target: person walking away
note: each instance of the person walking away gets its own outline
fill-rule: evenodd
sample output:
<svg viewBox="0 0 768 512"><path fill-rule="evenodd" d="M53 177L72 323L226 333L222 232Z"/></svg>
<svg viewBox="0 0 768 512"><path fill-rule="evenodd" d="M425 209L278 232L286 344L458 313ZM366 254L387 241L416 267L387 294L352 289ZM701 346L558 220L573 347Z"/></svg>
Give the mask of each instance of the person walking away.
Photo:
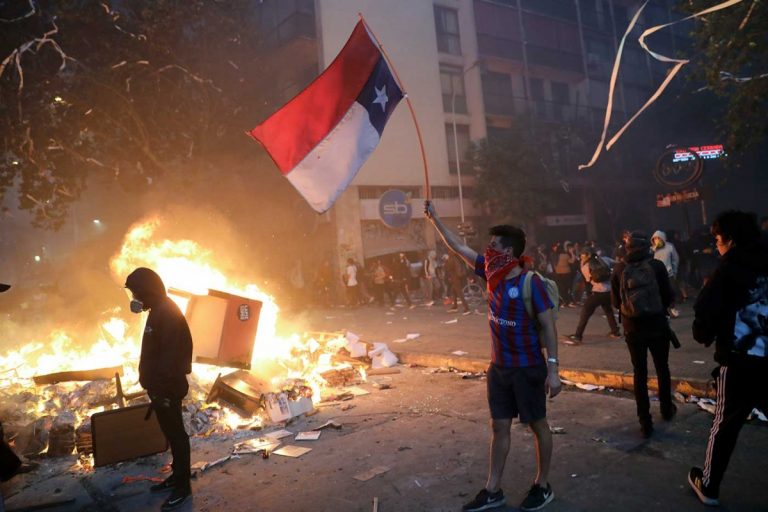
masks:
<svg viewBox="0 0 768 512"><path fill-rule="evenodd" d="M571 243L567 241L560 247L556 256L556 262L554 266L554 278L560 291L564 306L574 307L570 291L573 277L571 265L575 260L572 253Z"/></svg>
<svg viewBox="0 0 768 512"><path fill-rule="evenodd" d="M716 381L717 405L707 444L703 468L692 467L687 480L702 503L713 506L718 505L720 487L741 428L754 407L768 411L768 387L765 382L768 375L768 247L762 243L755 214L733 210L723 212L716 217L711 228L721 258L719 265L700 293L694 306L693 338L707 347L715 343L715 360L720 366L712 373Z"/></svg>
<svg viewBox="0 0 768 512"><path fill-rule="evenodd" d="M359 306L360 302L358 276L357 278L358 268L353 259L348 257L344 273L342 276L345 286L348 306L352 308Z"/></svg>
<svg viewBox="0 0 768 512"><path fill-rule="evenodd" d="M671 317L676 318L680 315L679 311L675 306L675 302L680 295L680 291L676 282L676 277L679 266L679 256L675 247L672 243L667 241L666 233L662 231L656 231L652 236L651 241L654 253L654 258L662 262L665 266L667 270L672 290L672 302L669 307L669 313Z"/></svg>
<svg viewBox="0 0 768 512"><path fill-rule="evenodd" d="M669 421L677 411L671 397L671 380L668 362L670 339L670 328L666 313L672 299L668 273L663 263L653 258L650 251L650 243L645 233L633 232L625 245L627 252L624 262L617 263L611 278L612 305L620 312L634 373L634 392L642 436L648 438L653 434L653 423L650 411L647 382L647 354L650 350L657 375L662 419Z"/></svg>
<svg viewBox="0 0 768 512"><path fill-rule="evenodd" d="M166 511L178 508L191 498L190 442L182 417L182 401L188 391L187 374L191 373L192 349L192 338L185 318L176 303L167 296L165 286L158 274L147 268L139 267L126 278L125 287L133 296L129 307L134 314L149 311L142 340L139 365L139 381L151 399L150 413L155 413L162 432L170 444L172 455L172 474L162 482L149 487L154 492L171 491L170 495L162 505L161 510Z"/></svg>
<svg viewBox="0 0 768 512"><path fill-rule="evenodd" d="M510 445L510 431L512 420L519 415L520 422L528 425L533 434L537 459L537 474L531 487L520 508L525 511L541 509L553 500L554 494L548 479L552 453L552 437L546 417L546 394L553 398L561 391L561 383L558 373L557 344L552 302L541 279L537 275L523 271L520 263L525 247L525 233L520 229L509 225L491 227L489 244L482 256L468 247L458 235L448 230L439 218L431 202L425 201L425 213L448 247L466 263L474 266L476 274L487 281L489 311L488 315L493 346L487 382L492 435L490 453L489 475L485 486L473 500L463 506L464 512L473 512L504 506L505 497L500 484ZM526 301L522 292L525 279L530 279L532 318L526 310ZM541 351L545 346L547 354L546 359Z"/></svg>
<svg viewBox="0 0 768 512"><path fill-rule="evenodd" d="M394 267L393 278L393 305L398 297L401 293L410 309L415 308L411 301L408 284L411 277L410 263L404 253L399 253L399 258Z"/></svg>
<svg viewBox="0 0 768 512"><path fill-rule="evenodd" d="M606 257L600 257L590 247L585 247L580 256L580 270L586 283L591 283L591 292L587 297L586 301L582 308L578 325L574 334L570 335L564 343L571 345L581 345L585 329L590 318L599 306L605 313L610 330L608 336L613 339L619 339L621 335L614 314L611 302L611 260Z"/></svg>
<svg viewBox="0 0 768 512"><path fill-rule="evenodd" d="M436 252L432 249L423 261L422 276L422 289L424 301L426 306L432 306L434 303L434 299L433 295L435 290L435 283L437 276L437 269Z"/></svg>
<svg viewBox="0 0 768 512"><path fill-rule="evenodd" d="M386 305L384 298L385 293L391 301L392 298L387 287L388 283L389 275L387 271L380 260L377 259L374 266L373 273L373 280L374 296L378 304L382 307ZM392 301L392 305L394 305L394 301Z"/></svg>
<svg viewBox="0 0 768 512"><path fill-rule="evenodd" d="M463 262L455 255L446 255L444 266L452 301L452 305L448 312L457 312L459 298L463 308L463 315L467 315L471 313L463 291L466 279L466 268Z"/></svg>

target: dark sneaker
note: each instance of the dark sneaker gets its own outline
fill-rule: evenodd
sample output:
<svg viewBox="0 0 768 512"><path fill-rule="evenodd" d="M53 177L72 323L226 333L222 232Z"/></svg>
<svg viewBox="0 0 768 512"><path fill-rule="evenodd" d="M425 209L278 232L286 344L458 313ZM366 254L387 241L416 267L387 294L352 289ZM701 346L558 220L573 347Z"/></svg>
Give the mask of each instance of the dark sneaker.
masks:
<svg viewBox="0 0 768 512"><path fill-rule="evenodd" d="M174 477L175 476L171 475L163 481L159 483L155 484L150 487L150 492L158 492L169 491L174 489L175 483Z"/></svg>
<svg viewBox="0 0 768 512"><path fill-rule="evenodd" d="M706 488L703 483L703 472L701 468L696 467L692 467L688 475L688 482L702 503L708 506L719 506L718 492Z"/></svg>
<svg viewBox="0 0 768 512"><path fill-rule="evenodd" d="M173 492L168 498L161 506L161 511L167 511L174 510L180 507L185 503L191 498L191 491L188 489L180 489L176 488Z"/></svg>
<svg viewBox="0 0 768 512"><path fill-rule="evenodd" d="M677 411L677 407L673 402L667 407L661 406L661 412L662 418L666 421L672 420L675 415Z"/></svg>
<svg viewBox="0 0 768 512"><path fill-rule="evenodd" d="M490 493L486 489L482 489L471 502L468 503L463 506L462 511L467 512L474 512L486 510L499 507L505 505L505 498L502 490L500 489L494 493Z"/></svg>
<svg viewBox="0 0 768 512"><path fill-rule="evenodd" d="M582 337L575 334L571 335L568 335L564 341L564 344L571 345L578 345L582 343Z"/></svg>
<svg viewBox="0 0 768 512"><path fill-rule="evenodd" d="M621 339L622 337L620 332L610 332L608 335L609 338L614 339Z"/></svg>
<svg viewBox="0 0 768 512"><path fill-rule="evenodd" d="M549 483L545 488L537 484L533 484L526 497L521 504L520 508L525 511L534 511L542 509L553 500L554 494Z"/></svg>

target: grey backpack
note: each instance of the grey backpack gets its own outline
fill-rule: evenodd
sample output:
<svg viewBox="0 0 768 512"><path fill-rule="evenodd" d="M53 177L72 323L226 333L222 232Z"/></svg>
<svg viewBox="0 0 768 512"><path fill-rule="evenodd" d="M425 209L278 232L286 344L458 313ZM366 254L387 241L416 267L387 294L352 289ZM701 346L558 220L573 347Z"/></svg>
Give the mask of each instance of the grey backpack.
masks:
<svg viewBox="0 0 768 512"><path fill-rule="evenodd" d="M639 262L628 263L622 273L620 281L621 313L624 317L632 318L663 313L664 309L658 284L654 270L647 259Z"/></svg>

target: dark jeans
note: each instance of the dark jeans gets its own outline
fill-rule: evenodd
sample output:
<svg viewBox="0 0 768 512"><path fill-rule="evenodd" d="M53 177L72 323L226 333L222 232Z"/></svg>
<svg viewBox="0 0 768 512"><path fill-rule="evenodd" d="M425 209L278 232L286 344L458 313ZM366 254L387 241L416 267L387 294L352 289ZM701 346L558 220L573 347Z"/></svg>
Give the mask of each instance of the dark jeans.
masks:
<svg viewBox="0 0 768 512"><path fill-rule="evenodd" d="M642 423L651 421L650 406L647 383L648 374L647 365L647 352L650 351L656 370L659 392L659 399L662 411L669 411L673 408L671 393L671 379L668 361L670 342L668 333L660 332L642 333L632 332L626 334L626 342L630 353L634 374L634 392L638 417Z"/></svg>
<svg viewBox="0 0 768 512"><path fill-rule="evenodd" d="M728 366L721 366L716 376L717 396L717 406L711 429L705 456L703 484L718 491L741 429L753 408L758 407L764 411L768 410L768 362L753 358L731 362Z"/></svg>
<svg viewBox="0 0 768 512"><path fill-rule="evenodd" d="M573 273L563 274L555 273L553 277L558 287L559 292L561 300L566 304L573 302L571 294L571 286L573 279Z"/></svg>
<svg viewBox="0 0 768 512"><path fill-rule="evenodd" d="M590 318L598 307L601 307L605 314L612 333L619 334L619 329L614 314L611 302L610 292L593 292L588 296L582 309L579 322L575 334L578 338L582 337L587 324Z"/></svg>
<svg viewBox="0 0 768 512"><path fill-rule="evenodd" d="M152 406L158 420L160 427L170 446L173 459L172 464L173 475L176 488L184 490L190 490L191 466L191 453L189 437L185 430L182 415L180 400L171 400L167 407L162 403L162 399L155 399Z"/></svg>
<svg viewBox="0 0 768 512"><path fill-rule="evenodd" d="M459 278L455 280L448 281L449 284L448 289L448 295L452 300L452 309L457 309L459 300L460 299L464 312L469 311L469 308L466 300L464 296L462 282Z"/></svg>

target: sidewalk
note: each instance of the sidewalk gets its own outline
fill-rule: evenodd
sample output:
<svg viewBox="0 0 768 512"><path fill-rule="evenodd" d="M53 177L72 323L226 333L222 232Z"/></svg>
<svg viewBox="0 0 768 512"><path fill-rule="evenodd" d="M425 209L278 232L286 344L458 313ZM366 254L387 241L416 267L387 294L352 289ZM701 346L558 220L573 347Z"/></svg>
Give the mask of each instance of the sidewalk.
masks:
<svg viewBox="0 0 768 512"><path fill-rule="evenodd" d="M298 315L280 313L284 332L350 330L369 342L384 342L406 362L428 366L451 366L469 371L478 371L487 368L490 350L489 328L484 309L467 316L447 312L448 306L437 304L431 307L419 305L413 309L398 307L391 309L372 305L351 309L344 308L311 310ZM611 339L606 336L610 330L601 310L596 311L588 323L582 346L571 346L561 343L566 335L574 333L581 308L562 308L558 314L559 354L562 377L579 382L605 385L609 387L632 389L632 368L629 354L623 339ZM703 395L707 393L712 370L716 365L713 359L714 348L702 346L694 341L691 334L692 308L689 303L680 306L681 316L671 321L683 347L670 350L670 369L676 389L685 394ZM418 333L419 337L414 340L398 343L394 341L405 338L408 333ZM649 354L649 375L654 377L655 371ZM465 355L455 355L455 351L464 351Z"/></svg>

